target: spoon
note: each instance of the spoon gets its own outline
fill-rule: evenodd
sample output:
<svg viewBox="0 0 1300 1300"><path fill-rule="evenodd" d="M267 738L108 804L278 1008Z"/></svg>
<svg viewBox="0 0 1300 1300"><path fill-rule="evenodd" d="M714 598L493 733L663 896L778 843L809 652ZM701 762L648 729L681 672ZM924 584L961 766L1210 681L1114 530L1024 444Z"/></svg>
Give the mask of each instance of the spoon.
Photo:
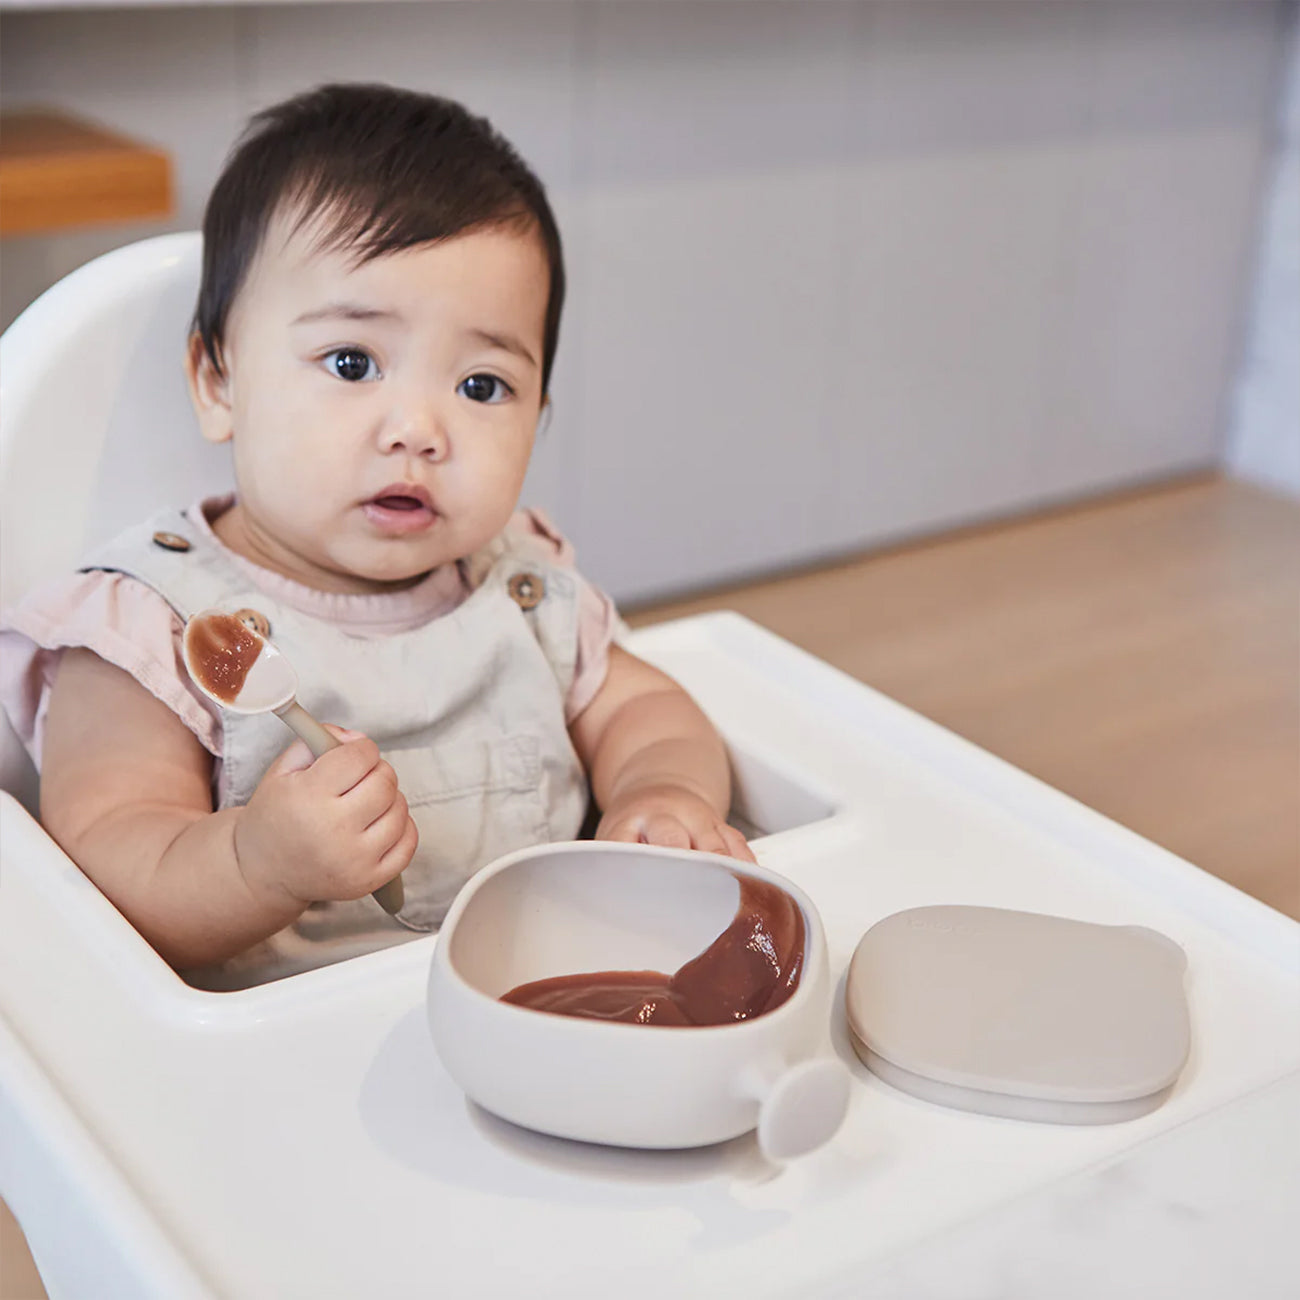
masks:
<svg viewBox="0 0 1300 1300"><path fill-rule="evenodd" d="M305 743L315 759L341 744L296 699L299 678L287 658L269 641L235 615L211 608L187 619L183 641L184 658L188 672L203 694L227 711L245 716L273 712ZM396 914L404 904L404 888L400 874L371 893L386 913Z"/></svg>

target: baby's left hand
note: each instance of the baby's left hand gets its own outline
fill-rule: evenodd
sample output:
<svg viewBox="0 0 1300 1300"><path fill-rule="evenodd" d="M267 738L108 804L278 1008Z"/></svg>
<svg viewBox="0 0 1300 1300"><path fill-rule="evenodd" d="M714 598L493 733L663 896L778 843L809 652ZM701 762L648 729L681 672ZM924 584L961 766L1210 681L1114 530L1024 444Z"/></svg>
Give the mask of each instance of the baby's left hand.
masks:
<svg viewBox="0 0 1300 1300"><path fill-rule="evenodd" d="M704 798L685 787L665 784L638 789L617 800L605 812L596 830L596 839L641 843L717 853L750 862L757 861L742 834L725 821Z"/></svg>

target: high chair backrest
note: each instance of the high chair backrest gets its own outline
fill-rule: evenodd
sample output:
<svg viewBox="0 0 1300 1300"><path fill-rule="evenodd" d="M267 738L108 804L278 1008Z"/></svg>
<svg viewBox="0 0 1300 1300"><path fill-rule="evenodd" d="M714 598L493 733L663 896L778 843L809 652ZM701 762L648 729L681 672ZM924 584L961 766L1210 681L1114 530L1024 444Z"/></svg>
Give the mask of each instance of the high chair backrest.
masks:
<svg viewBox="0 0 1300 1300"><path fill-rule="evenodd" d="M155 237L109 252L71 273L30 305L0 337L0 605L9 606L40 582L73 569L88 548L166 504L186 505L201 495L221 491L231 484L228 448L206 445L199 436L186 390L182 362L199 281L202 239L197 231ZM11 790L30 787L30 774L6 720L0 730L0 785Z"/></svg>

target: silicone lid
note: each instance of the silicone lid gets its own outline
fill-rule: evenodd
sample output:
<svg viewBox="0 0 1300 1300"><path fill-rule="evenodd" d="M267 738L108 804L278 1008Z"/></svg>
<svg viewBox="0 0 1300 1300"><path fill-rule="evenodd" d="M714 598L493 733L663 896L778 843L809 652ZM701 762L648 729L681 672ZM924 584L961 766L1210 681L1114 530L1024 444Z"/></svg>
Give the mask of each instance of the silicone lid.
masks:
<svg viewBox="0 0 1300 1300"><path fill-rule="evenodd" d="M918 908L893 914L872 927L857 946L847 977L846 1010L855 1048L871 1070L899 1088L947 1105L1020 1118L1087 1123L1129 1118L1154 1108L1168 1093L1186 1061L1191 1039L1183 984L1186 956L1173 940L1145 927L1100 925L1052 916L992 908L951 905Z"/></svg>

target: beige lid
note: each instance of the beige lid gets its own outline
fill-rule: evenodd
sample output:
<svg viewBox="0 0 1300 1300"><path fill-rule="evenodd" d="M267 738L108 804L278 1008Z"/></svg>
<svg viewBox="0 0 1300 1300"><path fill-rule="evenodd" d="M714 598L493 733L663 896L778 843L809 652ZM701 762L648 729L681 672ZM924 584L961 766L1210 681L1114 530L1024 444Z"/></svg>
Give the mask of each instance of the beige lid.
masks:
<svg viewBox="0 0 1300 1300"><path fill-rule="evenodd" d="M1085 1123L1128 1118L1154 1108L1167 1095L1188 1057L1190 1034L1183 980L1187 960L1181 948L1162 934L1139 926L1105 926L1052 916L992 908L951 905L919 908L893 914L871 928L856 949L847 978L846 1009L856 1051L873 1071L894 1085L943 1104L1014 1117Z"/></svg>

